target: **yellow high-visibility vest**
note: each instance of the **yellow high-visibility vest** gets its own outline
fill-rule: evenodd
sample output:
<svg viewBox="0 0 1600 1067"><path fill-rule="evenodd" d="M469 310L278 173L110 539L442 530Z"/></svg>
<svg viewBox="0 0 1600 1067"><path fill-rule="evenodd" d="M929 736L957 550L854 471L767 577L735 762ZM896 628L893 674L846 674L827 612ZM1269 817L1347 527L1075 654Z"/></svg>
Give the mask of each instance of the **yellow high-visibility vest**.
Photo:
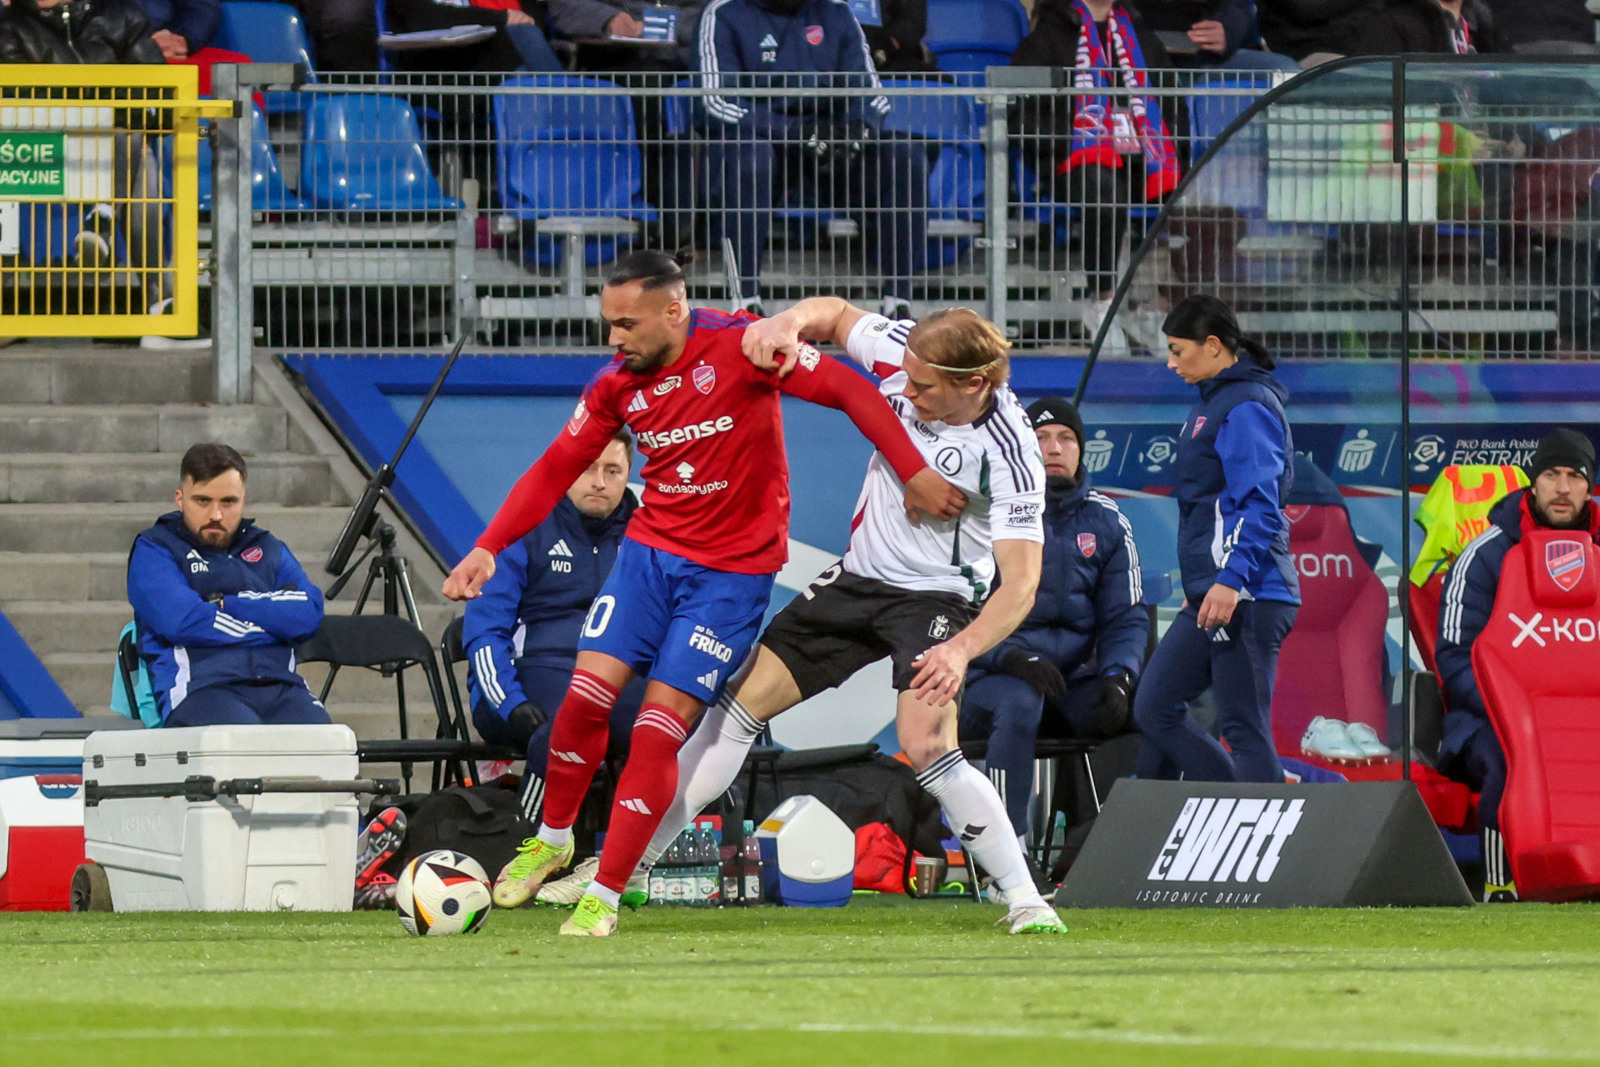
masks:
<svg viewBox="0 0 1600 1067"><path fill-rule="evenodd" d="M1488 528L1490 510L1504 496L1530 483L1522 467L1511 465L1452 465L1443 469L1413 516L1426 535L1418 557L1410 572L1410 581L1417 586L1423 586L1435 572L1446 569L1463 548Z"/></svg>

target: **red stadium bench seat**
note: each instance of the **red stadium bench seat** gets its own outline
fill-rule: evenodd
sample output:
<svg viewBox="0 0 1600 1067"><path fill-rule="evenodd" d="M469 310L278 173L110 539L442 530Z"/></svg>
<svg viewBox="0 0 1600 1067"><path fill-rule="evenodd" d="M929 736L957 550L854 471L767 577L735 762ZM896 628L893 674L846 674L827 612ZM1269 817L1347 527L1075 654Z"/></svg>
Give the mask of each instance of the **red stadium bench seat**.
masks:
<svg viewBox="0 0 1600 1067"><path fill-rule="evenodd" d="M1444 580L1444 571L1435 571L1424 585L1418 586L1410 582L1406 583L1409 602L1410 629L1415 646L1422 658L1426 669L1437 676L1436 653L1440 607Z"/></svg>
<svg viewBox="0 0 1600 1067"><path fill-rule="evenodd" d="M1515 884L1524 900L1562 901L1600 896L1600 654L1600 550L1581 533L1535 529L1507 554L1491 619L1472 647L1474 673L1507 758L1509 780L1499 809Z"/></svg>
<svg viewBox="0 0 1600 1067"><path fill-rule="evenodd" d="M1384 632L1388 616L1388 598L1384 586L1359 553L1346 509L1332 505L1291 505L1283 509L1290 522L1290 548L1300 580L1303 603L1279 654L1272 711L1274 743L1279 752L1299 757L1304 730L1315 716L1369 724L1383 737L1387 732L1388 701L1383 686Z"/></svg>

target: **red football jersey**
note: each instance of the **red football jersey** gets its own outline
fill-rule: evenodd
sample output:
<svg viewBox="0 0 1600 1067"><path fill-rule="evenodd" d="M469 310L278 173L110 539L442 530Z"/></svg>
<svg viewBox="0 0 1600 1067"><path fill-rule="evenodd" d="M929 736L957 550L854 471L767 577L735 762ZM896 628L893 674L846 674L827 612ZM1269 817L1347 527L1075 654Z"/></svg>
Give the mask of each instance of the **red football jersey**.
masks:
<svg viewBox="0 0 1600 1067"><path fill-rule="evenodd" d="M592 383L562 433L512 493L477 545L495 553L535 526L623 424L629 426L646 461L641 476L645 484L642 506L629 522L627 537L719 570L750 574L776 573L786 561L790 500L779 391L845 410L906 480L925 465L895 415L869 382L812 349L787 379L755 368L741 352L741 336L752 316L694 309L685 351L672 365L641 374L630 372L620 359Z"/></svg>

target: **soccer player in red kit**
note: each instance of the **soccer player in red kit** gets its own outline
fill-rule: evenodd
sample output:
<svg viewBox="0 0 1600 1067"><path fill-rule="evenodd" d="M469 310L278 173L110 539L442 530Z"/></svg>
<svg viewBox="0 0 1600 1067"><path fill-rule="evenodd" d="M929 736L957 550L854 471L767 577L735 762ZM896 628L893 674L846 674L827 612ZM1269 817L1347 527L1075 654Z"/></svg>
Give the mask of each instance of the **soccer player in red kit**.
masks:
<svg viewBox="0 0 1600 1067"><path fill-rule="evenodd" d="M688 307L682 265L664 252L640 251L620 259L601 293L601 310L619 356L590 386L564 429L516 485L475 547L448 577L443 592L453 600L472 598L494 571L494 554L538 524L625 422L633 431L643 456L645 490L611 574L584 623L571 687L554 721L543 821L496 880L495 903L512 908L528 900L548 876L571 862L572 824L607 744L608 716L620 690L639 673L650 678L614 803L598 874L561 933L604 937L615 931L620 895L677 789L677 753L690 728L748 655L767 606L774 576L787 559L788 472L782 432L780 392L843 410L884 456L904 485L906 508L944 519L956 516L966 499L926 465L895 414L868 381L832 360L819 356L786 379L754 367L741 353L742 330L753 318Z"/></svg>

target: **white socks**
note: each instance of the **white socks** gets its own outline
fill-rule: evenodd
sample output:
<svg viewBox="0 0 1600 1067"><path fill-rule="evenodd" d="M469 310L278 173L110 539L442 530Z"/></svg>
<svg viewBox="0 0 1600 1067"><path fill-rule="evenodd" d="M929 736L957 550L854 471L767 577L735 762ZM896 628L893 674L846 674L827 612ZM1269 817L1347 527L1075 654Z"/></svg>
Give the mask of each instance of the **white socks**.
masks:
<svg viewBox="0 0 1600 1067"><path fill-rule="evenodd" d="M536 836L547 844L558 848L565 847L572 839L572 828L568 827L557 829L550 828L541 823L538 828Z"/></svg>
<svg viewBox="0 0 1600 1067"><path fill-rule="evenodd" d="M968 851L997 882L1008 908L1045 905L1033 882L1019 839L1014 833L1004 804L988 777L970 764L959 749L953 749L917 775L918 782L939 801L947 821Z"/></svg>
<svg viewBox="0 0 1600 1067"><path fill-rule="evenodd" d="M755 739L764 727L731 695L725 691L720 700L707 710L704 719L679 750L679 772L677 792L671 805L663 817L642 858L638 870L649 871L683 829L708 805L723 793L735 780Z"/></svg>

